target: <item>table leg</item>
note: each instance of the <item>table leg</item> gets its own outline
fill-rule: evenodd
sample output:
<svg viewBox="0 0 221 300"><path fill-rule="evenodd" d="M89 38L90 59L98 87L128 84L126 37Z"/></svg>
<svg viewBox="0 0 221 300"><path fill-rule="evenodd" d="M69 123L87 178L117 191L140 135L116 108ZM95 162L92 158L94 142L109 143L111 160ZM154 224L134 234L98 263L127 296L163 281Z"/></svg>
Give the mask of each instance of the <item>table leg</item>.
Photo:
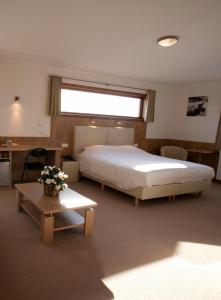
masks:
<svg viewBox="0 0 221 300"><path fill-rule="evenodd" d="M16 190L16 194L17 206L17 211L20 212L22 211L22 207L21 204L24 197L22 193L20 191Z"/></svg>
<svg viewBox="0 0 221 300"><path fill-rule="evenodd" d="M42 214L41 217L41 239L43 242L44 243L51 243L53 240L53 236L54 220L54 216L52 215L46 215Z"/></svg>
<svg viewBox="0 0 221 300"><path fill-rule="evenodd" d="M200 163L202 163L202 159L203 157L201 153L199 153L198 156L198 163L202 164Z"/></svg>
<svg viewBox="0 0 221 300"><path fill-rule="evenodd" d="M94 210L95 209L91 208L85 211L85 222L84 231L84 235L91 235L93 230L93 224L94 214Z"/></svg>
<svg viewBox="0 0 221 300"><path fill-rule="evenodd" d="M56 150L55 153L55 163L54 163L56 167L60 168L61 164L61 151L60 150Z"/></svg>
<svg viewBox="0 0 221 300"><path fill-rule="evenodd" d="M136 198L135 196L135 203L134 201L135 205L136 206L138 207L139 205L139 198Z"/></svg>

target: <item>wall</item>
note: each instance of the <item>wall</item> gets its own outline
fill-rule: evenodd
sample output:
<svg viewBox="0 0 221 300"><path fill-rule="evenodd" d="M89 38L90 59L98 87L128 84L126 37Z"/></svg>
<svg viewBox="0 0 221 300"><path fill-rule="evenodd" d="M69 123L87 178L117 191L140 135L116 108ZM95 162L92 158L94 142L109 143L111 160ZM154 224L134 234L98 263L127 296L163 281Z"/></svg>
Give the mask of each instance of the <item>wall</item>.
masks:
<svg viewBox="0 0 221 300"><path fill-rule="evenodd" d="M170 91L172 89L171 86L156 84L123 78L114 77L68 69L58 68L50 66L42 65L11 59L0 59L0 102L1 106L0 115L0 136L23 137L39 137L39 141L44 141L46 137L54 136L50 131L51 120L47 115L48 79L49 74L59 75L64 77L77 78L85 80L90 80L135 87L147 89L155 89L157 94L156 105L156 123L150 125L149 136L160 137L166 137L169 133L171 128L167 126L168 122L168 113L162 114L159 108L163 105L164 111L169 111L173 95ZM21 100L20 104L14 104L14 96L20 96ZM56 141L60 144L60 139Z"/></svg>
<svg viewBox="0 0 221 300"><path fill-rule="evenodd" d="M142 143L142 148L149 152L159 154L161 145L171 145L180 146L189 149L199 149L214 150L218 123L221 109L221 84L220 80L215 82L200 83L188 85L176 86L169 90L164 90L166 102L162 101L163 97L161 96L161 101L156 102L156 107L155 122L151 124L148 124L146 138ZM207 116L186 117L188 97L191 96L208 96ZM218 151L207 155L203 155L202 163L211 166L216 170L219 156ZM188 159L194 161L198 161L197 155L189 154Z"/></svg>
<svg viewBox="0 0 221 300"><path fill-rule="evenodd" d="M50 119L47 115L48 79L49 74L59 75L65 77L76 78L110 83L147 89L152 89L156 90L155 122L147 124L147 131L145 123L132 121L123 123L124 126L130 126L135 128L135 141L139 143L142 148L154 153L159 153L160 146L167 144L176 144L188 148L207 148L212 149L214 146L216 131L221 105L221 82L216 82L192 85L174 86L144 82L130 79L113 77L68 69L59 68L4 58L0 60L0 102L1 106L0 115L0 143L3 143L6 136L11 136L14 142L22 144L44 145L48 144L61 145L61 143L68 143L69 147L65 149L63 154L72 154L72 134L74 125L88 125L89 118L62 117ZM208 112L207 117L186 117L187 100L189 96L198 96L201 95L209 95ZM114 126L114 120L97 119L97 125ZM16 168L20 172L15 176L20 179L21 164L24 160L24 157L17 159L18 164ZM14 104L13 100L15 96L21 96L21 104Z"/></svg>
<svg viewBox="0 0 221 300"><path fill-rule="evenodd" d="M49 142L46 137L50 137L51 142L60 144L64 139L67 143L67 137L63 138L56 133L50 132L51 120L47 115L48 75L53 74L65 77L76 78L105 82L140 88L152 89L156 90L155 122L147 124L146 137L150 144L161 144L157 140L171 139L214 143L221 104L221 82L204 83L200 84L177 86L166 85L108 76L73 70L60 68L44 65L34 64L17 60L4 58L0 60L0 102L1 106L0 115L0 136L12 136L29 137L31 142L39 141L41 142ZM200 95L209 95L207 117L186 117L187 100L189 96L197 96ZM56 121L57 131L60 128L67 128L67 123L72 125L78 123L87 123L87 119L75 119L73 120L61 118L60 122ZM137 124L133 124L137 129L136 131L139 138L145 133L143 127ZM21 101L20 105L14 104L13 100L15 96L21 96ZM38 137L39 139L32 139L31 137ZM142 132L138 135L138 130ZM70 127L68 136L70 136Z"/></svg>
<svg viewBox="0 0 221 300"><path fill-rule="evenodd" d="M171 138L175 139L193 141L208 143L213 143L215 142L218 123L220 115L221 107L221 81L217 81L213 82L201 83L189 85L185 85L179 88L179 90L173 109L173 122L177 125L173 127ZM208 96L207 116L187 117L186 115L188 96Z"/></svg>
<svg viewBox="0 0 221 300"><path fill-rule="evenodd" d="M47 80L47 74L42 66L36 66L29 64L11 60L1 59L0 62L0 102L1 106L0 115L0 136L50 136L50 118L46 115L47 103L47 90L48 85ZM14 96L21 96L21 103L14 103Z"/></svg>
<svg viewBox="0 0 221 300"><path fill-rule="evenodd" d="M167 139L209 143L214 144L216 137L217 128L221 109L221 81L214 81L216 82L199 83L190 85L174 86L168 89L158 89L158 93L156 99L156 104L155 119L154 123L148 124L146 138L159 139ZM208 100L207 115L203 117L199 116L195 117L186 117L188 97L191 96L209 96Z"/></svg>
<svg viewBox="0 0 221 300"><path fill-rule="evenodd" d="M168 86L162 85L160 86L155 86L156 92L155 111L154 122L152 123L148 123L147 125L146 138L149 139L167 139L171 138L171 134L173 131L174 127L174 123L172 120L174 104L175 100L177 97L179 89L175 86Z"/></svg>

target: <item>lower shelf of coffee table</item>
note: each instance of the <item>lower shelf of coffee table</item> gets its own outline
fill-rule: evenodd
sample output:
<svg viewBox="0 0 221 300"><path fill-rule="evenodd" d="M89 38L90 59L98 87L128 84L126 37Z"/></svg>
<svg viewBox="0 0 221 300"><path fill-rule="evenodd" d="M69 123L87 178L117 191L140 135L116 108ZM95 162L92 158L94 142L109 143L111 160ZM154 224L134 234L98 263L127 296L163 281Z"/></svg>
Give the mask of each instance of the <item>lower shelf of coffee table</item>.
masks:
<svg viewBox="0 0 221 300"><path fill-rule="evenodd" d="M84 225L85 221L84 217L74 211L66 211L62 212L56 213L53 214L54 220L54 226L53 231L57 231L80 226ZM41 226L41 212L28 200L24 200L21 205L24 210L33 219L37 225Z"/></svg>

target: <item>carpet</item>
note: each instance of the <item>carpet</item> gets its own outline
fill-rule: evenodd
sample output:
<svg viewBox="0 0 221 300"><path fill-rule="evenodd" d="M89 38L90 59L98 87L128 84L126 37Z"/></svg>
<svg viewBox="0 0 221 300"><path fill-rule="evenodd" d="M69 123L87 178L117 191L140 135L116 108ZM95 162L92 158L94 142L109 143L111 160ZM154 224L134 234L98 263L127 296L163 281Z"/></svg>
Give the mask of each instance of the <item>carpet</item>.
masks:
<svg viewBox="0 0 221 300"><path fill-rule="evenodd" d="M41 299L46 300L68 299L79 300L106 300L110 299L129 300L188 300L221 300L221 184L214 184L211 190L203 193L200 197L193 195L186 195L178 196L176 200L169 200L165 198L143 201L139 207L135 207L133 198L109 188L102 192L99 184L84 178L79 182L71 185L72 188L98 203L95 213L94 234L90 237L84 237L80 228L56 232L54 238L54 243L48 246L42 244L39 239L40 235L39 229L36 225L24 212L20 213L16 212L15 189L0 191L0 264L1 268L0 277L0 299L5 300Z"/></svg>

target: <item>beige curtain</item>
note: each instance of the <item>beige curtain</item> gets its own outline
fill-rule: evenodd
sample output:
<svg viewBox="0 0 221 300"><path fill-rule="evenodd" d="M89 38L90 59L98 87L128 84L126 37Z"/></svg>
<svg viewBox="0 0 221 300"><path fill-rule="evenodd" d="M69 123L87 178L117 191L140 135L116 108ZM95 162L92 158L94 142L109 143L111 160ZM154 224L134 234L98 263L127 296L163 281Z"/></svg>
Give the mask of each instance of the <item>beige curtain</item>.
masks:
<svg viewBox="0 0 221 300"><path fill-rule="evenodd" d="M155 102L155 98L156 92L148 89L146 99L144 100L143 113L143 117L144 121L149 123L150 122L154 122L154 118Z"/></svg>
<svg viewBox="0 0 221 300"><path fill-rule="evenodd" d="M221 150L221 114L220 116L220 120L219 121L217 133L216 140L216 145L215 145L217 150Z"/></svg>
<svg viewBox="0 0 221 300"><path fill-rule="evenodd" d="M49 109L48 114L51 116L57 117L60 113L61 97L61 92L62 78L57 76L50 76L50 80L49 95Z"/></svg>

